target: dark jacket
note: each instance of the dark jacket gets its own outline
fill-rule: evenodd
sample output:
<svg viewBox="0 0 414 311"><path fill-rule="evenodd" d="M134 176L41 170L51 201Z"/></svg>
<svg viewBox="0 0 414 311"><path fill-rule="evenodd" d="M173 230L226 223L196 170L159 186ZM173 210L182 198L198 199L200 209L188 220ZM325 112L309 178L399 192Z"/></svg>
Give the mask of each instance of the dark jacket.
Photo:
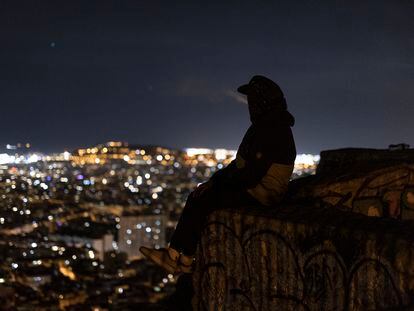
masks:
<svg viewBox="0 0 414 311"><path fill-rule="evenodd" d="M212 177L213 184L219 187L225 187L238 188L246 190L264 204L267 205L280 201L287 189L287 184L291 175L296 155L296 150L291 128L294 124L294 117L286 110L275 109L268 112L263 116L254 121L247 131L238 149L236 159L223 169L216 172Z"/></svg>

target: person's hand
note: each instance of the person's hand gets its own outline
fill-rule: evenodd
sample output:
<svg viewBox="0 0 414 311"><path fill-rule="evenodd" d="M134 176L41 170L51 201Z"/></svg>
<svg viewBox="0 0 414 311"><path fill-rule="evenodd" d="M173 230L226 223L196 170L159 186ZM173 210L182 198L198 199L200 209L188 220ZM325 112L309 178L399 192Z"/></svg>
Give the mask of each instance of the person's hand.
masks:
<svg viewBox="0 0 414 311"><path fill-rule="evenodd" d="M193 192L192 194L194 198L196 198L202 195L212 187L212 182L210 181L203 183L196 188Z"/></svg>

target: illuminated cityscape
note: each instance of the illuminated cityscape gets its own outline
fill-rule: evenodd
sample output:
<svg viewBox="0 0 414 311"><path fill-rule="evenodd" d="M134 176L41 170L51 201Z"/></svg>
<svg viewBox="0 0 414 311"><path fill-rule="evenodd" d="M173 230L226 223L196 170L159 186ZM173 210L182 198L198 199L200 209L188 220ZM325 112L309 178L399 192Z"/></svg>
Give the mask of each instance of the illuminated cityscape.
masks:
<svg viewBox="0 0 414 311"><path fill-rule="evenodd" d="M397 310L414 307L414 148L414 104L414 17L414 1L166 1L34 0L28 1L0 1L1 66L0 75L1 130L0 140L0 311L85 311L324 310Z"/></svg>
<svg viewBox="0 0 414 311"><path fill-rule="evenodd" d="M137 249L142 245L159 248L166 245L179 217L188 194L199 184L207 180L214 172L230 163L235 156L235 150L192 148L180 150L156 146L142 146L113 141L103 144L55 154L44 154L33 152L30 144L8 144L0 154L0 231L3 236L1 246L0 286L5 289L1 295L7 296L11 306L19 306L19 311L48 306L48 310L82 310L86 306L99 310L122 310L126 306L136 306L161 303L173 292L176 279L143 259ZM295 165L294 178L314 173L320 157L312 155L299 155Z"/></svg>

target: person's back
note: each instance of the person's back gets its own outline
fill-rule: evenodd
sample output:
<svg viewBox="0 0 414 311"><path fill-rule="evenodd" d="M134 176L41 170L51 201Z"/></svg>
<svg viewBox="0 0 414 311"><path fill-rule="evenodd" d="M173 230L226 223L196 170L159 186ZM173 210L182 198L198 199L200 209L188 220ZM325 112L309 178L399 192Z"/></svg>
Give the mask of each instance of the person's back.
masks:
<svg viewBox="0 0 414 311"><path fill-rule="evenodd" d="M248 84L239 88L240 92L247 95L250 115L252 124L247 131L238 150L236 158L227 168L216 174L211 178L224 186L235 187L245 190L263 205L271 205L281 201L286 191L293 169L296 156L296 150L291 128L294 124L294 118L287 110L286 102L283 94L279 87L272 81L262 76L254 76Z"/></svg>

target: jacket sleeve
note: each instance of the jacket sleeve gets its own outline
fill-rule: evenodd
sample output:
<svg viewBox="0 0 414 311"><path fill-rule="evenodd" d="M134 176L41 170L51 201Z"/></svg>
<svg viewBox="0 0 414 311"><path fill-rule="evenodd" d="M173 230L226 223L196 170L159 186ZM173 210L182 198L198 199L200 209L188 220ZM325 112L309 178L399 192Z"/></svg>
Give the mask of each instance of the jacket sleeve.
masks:
<svg viewBox="0 0 414 311"><path fill-rule="evenodd" d="M266 174L269 169L273 163L272 158L268 151L264 149L259 149L248 159L246 159L244 167L235 169L231 172L230 172L225 181L229 186L233 187L246 189L251 188L257 185L262 179Z"/></svg>
<svg viewBox="0 0 414 311"><path fill-rule="evenodd" d="M234 170L237 169L235 160L234 160L224 168L219 170L214 173L210 179L214 184L222 184Z"/></svg>
<svg viewBox="0 0 414 311"><path fill-rule="evenodd" d="M221 173L222 175L217 184L220 186L245 189L254 187L259 183L266 174L268 170L271 166L274 160L274 151L275 147L274 140L270 141L268 138L268 131L264 128L259 128L255 130L255 134L250 136L246 141L243 141L239 149L237 158L227 167L225 172ZM241 158L241 154L242 154L245 158ZM278 141L277 137L273 137Z"/></svg>

